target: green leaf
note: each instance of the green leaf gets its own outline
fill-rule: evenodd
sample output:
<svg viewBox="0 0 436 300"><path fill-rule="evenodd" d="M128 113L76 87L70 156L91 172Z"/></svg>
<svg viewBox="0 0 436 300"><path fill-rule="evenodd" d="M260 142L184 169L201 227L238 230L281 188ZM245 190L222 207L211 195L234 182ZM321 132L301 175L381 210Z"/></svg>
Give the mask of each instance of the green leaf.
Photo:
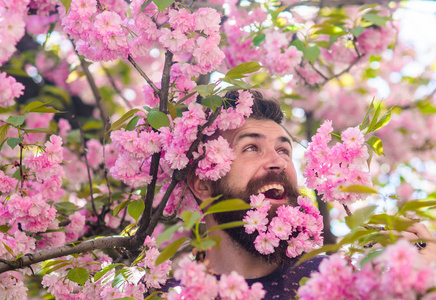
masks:
<svg viewBox="0 0 436 300"><path fill-rule="evenodd" d="M149 123L154 129L158 129L162 127L166 127L170 126L170 121L168 116L164 113L155 109L152 109L147 115L147 119Z"/></svg>
<svg viewBox="0 0 436 300"><path fill-rule="evenodd" d="M66 10L66 14L67 14L71 6L71 4L72 0L60 0L60 1L65 8Z"/></svg>
<svg viewBox="0 0 436 300"><path fill-rule="evenodd" d="M366 111L364 119L362 122L362 123L359 128L361 131L365 129L369 126L369 120L370 116L372 113L374 109L374 100L372 100L372 101L369 105Z"/></svg>
<svg viewBox="0 0 436 300"><path fill-rule="evenodd" d="M240 88L241 89L250 89L251 87L250 85L245 82L241 80L231 79L224 77L222 80L232 84ZM223 92L225 90L224 88Z"/></svg>
<svg viewBox="0 0 436 300"><path fill-rule="evenodd" d="M160 245L164 242L169 240L174 233L177 232L180 227L182 227L182 224L178 223L173 225L168 228L163 232L156 238L156 242L159 246Z"/></svg>
<svg viewBox="0 0 436 300"><path fill-rule="evenodd" d="M14 257L15 257L15 255L12 249L6 244L2 241L2 243L5 249Z"/></svg>
<svg viewBox="0 0 436 300"><path fill-rule="evenodd" d="M360 266L363 267L369 262L377 257L384 252L385 249L378 249L374 251L373 251L368 254L366 254L364 258L360 261Z"/></svg>
<svg viewBox="0 0 436 300"><path fill-rule="evenodd" d="M6 122L15 126L20 126L25 122L26 118L26 116L10 116L6 121Z"/></svg>
<svg viewBox="0 0 436 300"><path fill-rule="evenodd" d="M40 133L53 134L53 131L48 128L44 128L28 129L26 127L25 132L28 133Z"/></svg>
<svg viewBox="0 0 436 300"><path fill-rule="evenodd" d="M6 137L10 128L10 124L5 124L1 126L0 127L0 149L2 148L4 141L5 143Z"/></svg>
<svg viewBox="0 0 436 300"><path fill-rule="evenodd" d="M0 225L0 232L5 233L9 231L12 227L6 226L8 225Z"/></svg>
<svg viewBox="0 0 436 300"><path fill-rule="evenodd" d="M136 300L136 298L132 297L121 297L123 298L118 298L112 300Z"/></svg>
<svg viewBox="0 0 436 300"><path fill-rule="evenodd" d="M406 230L411 226L419 221L415 220L405 219L402 217L384 214L377 214L379 215L374 215L370 218L369 223L370 224L381 225L379 224L386 225L389 230L405 231Z"/></svg>
<svg viewBox="0 0 436 300"><path fill-rule="evenodd" d="M436 113L436 107L432 105L433 104L429 101L425 100L417 102L417 105L421 113L426 114L432 114Z"/></svg>
<svg viewBox="0 0 436 300"><path fill-rule="evenodd" d="M79 210L79 207L72 203L73 202L66 201L64 202L55 203L54 205L57 211L66 215L70 215Z"/></svg>
<svg viewBox="0 0 436 300"><path fill-rule="evenodd" d="M181 213L181 217L184 221L186 227L190 229L192 228L195 223L199 221L202 217L201 213L198 211L193 211L193 212L185 210Z"/></svg>
<svg viewBox="0 0 436 300"><path fill-rule="evenodd" d="M136 222L137 222L139 218L142 214L145 208L145 205L142 199L136 199L138 200L134 200L129 204L128 211L129 215L133 218L134 218Z"/></svg>
<svg viewBox="0 0 436 300"><path fill-rule="evenodd" d="M247 63L242 63L228 71L225 76L227 77L227 75L241 75L255 72L259 70L262 66L257 62L245 62Z"/></svg>
<svg viewBox="0 0 436 300"><path fill-rule="evenodd" d="M350 33L356 38L358 38L362 33L365 29L365 27L359 27L361 26L350 29Z"/></svg>
<svg viewBox="0 0 436 300"><path fill-rule="evenodd" d="M235 222L224 223L217 226L215 226L209 229L207 232L210 232L216 230L221 230L225 229L230 228L240 227L246 224L246 222L242 221L233 221Z"/></svg>
<svg viewBox="0 0 436 300"><path fill-rule="evenodd" d="M76 269L71 269L68 273L67 278L71 281L78 283L79 285L83 285L88 279L89 277L89 273L85 268L81 267L80 267Z"/></svg>
<svg viewBox="0 0 436 300"><path fill-rule="evenodd" d="M206 97L212 94L215 88L216 88L216 84L212 83L213 84L203 85L198 85L192 89L196 91L203 97Z"/></svg>
<svg viewBox="0 0 436 300"><path fill-rule="evenodd" d="M144 300L154 300L163 299L160 297L154 297L158 294L162 294L164 292L160 291L156 291L154 292L145 298Z"/></svg>
<svg viewBox="0 0 436 300"><path fill-rule="evenodd" d="M119 119L113 123L111 127L108 131L109 132L113 130L117 130L121 128L124 122L125 122L129 119L136 113L140 111L139 109L132 109L127 112Z"/></svg>
<svg viewBox="0 0 436 300"><path fill-rule="evenodd" d="M88 122L83 126L83 131L98 130L102 129L103 128L103 124L102 121L94 120L92 120Z"/></svg>
<svg viewBox="0 0 436 300"><path fill-rule="evenodd" d="M32 109L32 113L65 113L62 111L60 111L52 107L41 106L41 107L36 108Z"/></svg>
<svg viewBox="0 0 436 300"><path fill-rule="evenodd" d="M7 140L7 144L13 149L22 141L23 141L24 137L21 137L17 138L10 138Z"/></svg>
<svg viewBox="0 0 436 300"><path fill-rule="evenodd" d="M45 261L41 264L41 268L43 269L47 269L55 265L56 265L67 262L70 263L70 261L68 260L48 260L50 261Z"/></svg>
<svg viewBox="0 0 436 300"><path fill-rule="evenodd" d="M303 51L304 47L305 48L303 43L302 41L297 39L297 40L292 41L290 44L290 46L294 46L298 49L296 50Z"/></svg>
<svg viewBox="0 0 436 300"><path fill-rule="evenodd" d="M254 46L259 46L265 39L266 35L264 34L260 34L256 36L253 40L253 42L252 40Z"/></svg>
<svg viewBox="0 0 436 300"><path fill-rule="evenodd" d="M378 193L375 189L365 186L361 185L350 185L339 189L343 192L352 193L371 193L369 194L376 193L374 194Z"/></svg>
<svg viewBox="0 0 436 300"><path fill-rule="evenodd" d="M251 209L251 206L244 201L240 199L231 199L227 200L221 201L216 204L212 205L204 214L205 216L209 214L223 212L225 212L243 210L247 210Z"/></svg>
<svg viewBox="0 0 436 300"><path fill-rule="evenodd" d="M44 103L43 103L39 101L33 101L26 106L23 111L23 115L25 113L32 112L32 110L38 108L42 106L44 106L51 102L51 101Z"/></svg>
<svg viewBox="0 0 436 300"><path fill-rule="evenodd" d="M126 130L131 131L135 129L138 122L140 118L139 116L136 116L132 118L129 122L126 127Z"/></svg>
<svg viewBox="0 0 436 300"><path fill-rule="evenodd" d="M128 199L128 200L122 202L115 207L113 211L113 216L117 216L121 210L125 208L130 202L131 200Z"/></svg>
<svg viewBox="0 0 436 300"><path fill-rule="evenodd" d="M352 229L356 228L361 225L369 219L374 212L377 207L376 205L371 205L373 206L367 206L354 211L352 215L348 216L345 217L345 221L347 225L350 229Z"/></svg>
<svg viewBox="0 0 436 300"><path fill-rule="evenodd" d="M67 266L71 265L71 262L66 262L59 264L48 269L48 270L44 273L49 274L58 270Z"/></svg>
<svg viewBox="0 0 436 300"><path fill-rule="evenodd" d="M314 257L319 254L326 252L334 252L338 251L341 246L342 245L336 244L328 244L319 248L306 253L301 257L295 265L296 266L297 266L303 262Z"/></svg>
<svg viewBox="0 0 436 300"><path fill-rule="evenodd" d="M216 95L211 95L213 96L207 96L207 97L202 99L202 104L207 107L213 110L214 111L219 107L222 105L222 98Z"/></svg>
<svg viewBox="0 0 436 300"><path fill-rule="evenodd" d="M415 211L419 209L432 207L430 208L436 207L436 200L430 200L432 201L426 200L413 200L405 202L400 208L399 213L399 214L403 214L408 211Z"/></svg>
<svg viewBox="0 0 436 300"><path fill-rule="evenodd" d="M177 252L180 247L187 239L186 236L175 241L166 247L160 254L157 258L155 262L156 267L157 266L169 259Z"/></svg>
<svg viewBox="0 0 436 300"><path fill-rule="evenodd" d="M365 20L374 24L384 27L386 26L386 22L392 20L392 18L385 16L380 16L374 13L370 12L365 14L361 17Z"/></svg>
<svg viewBox="0 0 436 300"><path fill-rule="evenodd" d="M173 4L173 2L176 0L153 0L153 1L160 11L162 12L168 7Z"/></svg>
<svg viewBox="0 0 436 300"><path fill-rule="evenodd" d="M313 47L304 48L303 51L303 58L307 60L312 63L314 63L321 53L321 50L316 46L311 46Z"/></svg>
<svg viewBox="0 0 436 300"><path fill-rule="evenodd" d="M381 140L378 137L374 136L370 138L369 138L367 142L368 144L374 151L378 156L384 155L383 148L383 144Z"/></svg>
<svg viewBox="0 0 436 300"><path fill-rule="evenodd" d="M206 199L200 204L199 209L200 210L202 210L212 204L213 202L222 197L222 195L219 195L215 197L211 197Z"/></svg>
<svg viewBox="0 0 436 300"><path fill-rule="evenodd" d="M11 75L15 77L17 76L30 78L28 77L30 77L24 70L16 68L7 68L2 70L7 73L9 74L7 75Z"/></svg>
<svg viewBox="0 0 436 300"><path fill-rule="evenodd" d="M117 267L123 265L122 263L118 263L116 264L112 264L105 267L100 271L96 273L96 275L94 277L94 282L96 282L106 275L108 272Z"/></svg>
<svg viewBox="0 0 436 300"><path fill-rule="evenodd" d="M215 246L216 245L216 241L208 237L199 241L195 240L190 243L192 246L202 251L205 251L210 248Z"/></svg>
<svg viewBox="0 0 436 300"><path fill-rule="evenodd" d="M371 132L375 131L387 125L389 122L391 118L391 109L389 109L387 113L380 118L380 119L374 126L369 129Z"/></svg>

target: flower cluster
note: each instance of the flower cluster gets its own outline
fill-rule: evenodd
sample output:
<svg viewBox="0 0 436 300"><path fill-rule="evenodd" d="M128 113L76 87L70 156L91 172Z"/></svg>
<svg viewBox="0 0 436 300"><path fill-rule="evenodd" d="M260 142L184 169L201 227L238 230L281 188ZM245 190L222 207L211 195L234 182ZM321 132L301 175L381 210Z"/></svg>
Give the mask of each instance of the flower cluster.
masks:
<svg viewBox="0 0 436 300"><path fill-rule="evenodd" d="M160 18L169 23L170 28L163 26L159 29L156 24L155 13L157 9L155 4L151 3L146 7L142 7L143 2L138 0L130 2L131 18L126 15L127 7L125 1L117 1L118 7L116 5L110 6L101 11L97 7L97 0L72 0L70 9L62 21L63 30L75 40L77 51L88 59L95 61L103 61L113 60L119 57L124 58L130 55L134 58L148 57L150 51L157 43L181 58L188 56L195 60L195 64L180 62L180 69L185 77L188 78L213 71L219 66L224 58L224 54L218 46L220 39L219 30L220 16L213 8L201 8L191 14L186 8L169 9Z"/></svg>
<svg viewBox="0 0 436 300"><path fill-rule="evenodd" d="M288 244L286 253L288 257L296 257L304 252L312 249L317 246L321 246L323 240L321 235L323 226L322 217L317 209L312 205L312 201L306 197L299 196L297 201L299 205L295 207L284 205L277 208L276 212L277 216L273 217L269 223L268 214L271 207L270 201L266 200L264 194L259 194L250 196L250 205L256 209L249 210L243 220L248 223L244 225L246 233L251 234L257 231L259 235L255 238L255 248L262 254L267 255L275 252L275 248L278 247L281 240L285 240Z"/></svg>
<svg viewBox="0 0 436 300"><path fill-rule="evenodd" d="M0 107L5 107L14 105L15 103L14 99L17 98L23 94L23 91L24 87L21 83L17 82L16 82L15 78L11 76L7 76L7 74L3 72L0 72Z"/></svg>
<svg viewBox="0 0 436 300"><path fill-rule="evenodd" d="M19 40L24 36L25 30L25 24L24 19L27 15L29 0L19 0L17 1L2 1L0 4L0 16L1 14L0 23L0 66L9 59L16 50L16 45ZM0 82L4 82L1 78Z"/></svg>
<svg viewBox="0 0 436 300"><path fill-rule="evenodd" d="M189 257L185 257L180 261L179 266L174 273L174 278L180 281L181 286L170 291L167 296L167 300L193 299L191 300L214 299L219 295L219 299L228 300L258 300L263 299L265 292L261 283L254 283L250 288L245 279L234 271L227 275L221 275L220 280L208 273L204 264L198 263L189 259Z"/></svg>
<svg viewBox="0 0 436 300"><path fill-rule="evenodd" d="M396 244L388 246L383 253L359 269L337 254L323 260L319 268L319 272L313 272L309 280L298 290L299 299L308 300L338 299L343 300L366 299L370 300L383 299L434 299L435 293L425 294L436 285L436 273L434 264L425 264L416 247L405 240L400 240Z"/></svg>
<svg viewBox="0 0 436 300"><path fill-rule="evenodd" d="M341 135L343 143L337 143L331 148L327 145L331 139L330 133L333 131L331 121L325 121L320 127L317 132L313 137L305 153L307 164L304 173L306 180L307 187L317 190L318 193L323 195L322 201L338 201L343 204L349 204L361 199L362 195L343 192L342 188L352 185L359 185L372 187L372 183L369 171L366 162L369 157L362 132L357 128L347 128Z"/></svg>

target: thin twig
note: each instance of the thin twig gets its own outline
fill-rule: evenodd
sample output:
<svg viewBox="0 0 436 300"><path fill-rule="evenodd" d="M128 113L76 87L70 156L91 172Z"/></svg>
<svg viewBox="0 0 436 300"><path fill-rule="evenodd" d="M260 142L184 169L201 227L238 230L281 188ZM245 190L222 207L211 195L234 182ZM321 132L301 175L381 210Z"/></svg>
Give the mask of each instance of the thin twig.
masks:
<svg viewBox="0 0 436 300"><path fill-rule="evenodd" d="M153 90L156 94L160 94L160 90L159 89L140 67L137 64L131 56L129 54L128 59L135 68L140 74L147 82L152 88Z"/></svg>
<svg viewBox="0 0 436 300"><path fill-rule="evenodd" d="M126 99L120 90L117 86L115 81L114 79L107 68L103 66L104 67L102 67L105 72L107 77L108 77L109 81L111 84L111 85L115 91L122 99L126 105L127 106L131 109L133 108L132 104Z"/></svg>
<svg viewBox="0 0 436 300"><path fill-rule="evenodd" d="M97 211L95 204L93 193L93 186L92 179L90 171L90 168L86 152L85 141L83 130L83 128L75 115L73 115L73 118L76 122L79 128L81 137L82 154L84 157L87 169L89 188L90 186L90 192L92 208L94 213L97 217L98 219L98 223L100 223L100 217Z"/></svg>
<svg viewBox="0 0 436 300"><path fill-rule="evenodd" d="M78 55L80 60L83 72L84 72L88 82L90 85L93 94L96 101L97 106L100 112L101 117L105 128L105 133L107 128L110 128L110 124L106 109L102 101L102 98L99 90L91 73L88 68L89 64L82 56Z"/></svg>
<svg viewBox="0 0 436 300"><path fill-rule="evenodd" d="M350 210L347 205L343 204L343 206L348 216L352 216L352 214Z"/></svg>

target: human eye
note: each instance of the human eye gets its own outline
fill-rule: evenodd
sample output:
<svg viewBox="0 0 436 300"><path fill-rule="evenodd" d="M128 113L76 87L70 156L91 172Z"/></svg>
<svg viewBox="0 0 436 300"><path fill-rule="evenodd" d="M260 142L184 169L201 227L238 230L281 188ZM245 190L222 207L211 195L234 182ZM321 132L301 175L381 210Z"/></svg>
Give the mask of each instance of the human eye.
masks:
<svg viewBox="0 0 436 300"><path fill-rule="evenodd" d="M277 150L277 153L281 154L285 154L287 156L291 156L291 151L289 149L285 148L281 148Z"/></svg>
<svg viewBox="0 0 436 300"><path fill-rule="evenodd" d="M243 152L250 152L257 151L258 149L258 147L254 145L249 145L243 148Z"/></svg>

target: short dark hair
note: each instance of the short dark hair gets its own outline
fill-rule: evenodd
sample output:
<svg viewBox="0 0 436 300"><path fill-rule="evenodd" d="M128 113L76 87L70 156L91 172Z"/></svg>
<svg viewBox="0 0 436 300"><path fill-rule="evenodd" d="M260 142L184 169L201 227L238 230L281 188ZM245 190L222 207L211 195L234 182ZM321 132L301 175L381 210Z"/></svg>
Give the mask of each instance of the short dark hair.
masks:
<svg viewBox="0 0 436 300"><path fill-rule="evenodd" d="M281 109L280 105L276 100L270 99L265 99L261 93L257 91L251 90L246 90L253 95L254 100L252 108L253 113L251 114L249 118L253 118L259 120L272 120L277 123L281 125L284 115ZM235 105L236 101L239 97L239 91L230 91L225 94L224 98L235 100L233 105Z"/></svg>

